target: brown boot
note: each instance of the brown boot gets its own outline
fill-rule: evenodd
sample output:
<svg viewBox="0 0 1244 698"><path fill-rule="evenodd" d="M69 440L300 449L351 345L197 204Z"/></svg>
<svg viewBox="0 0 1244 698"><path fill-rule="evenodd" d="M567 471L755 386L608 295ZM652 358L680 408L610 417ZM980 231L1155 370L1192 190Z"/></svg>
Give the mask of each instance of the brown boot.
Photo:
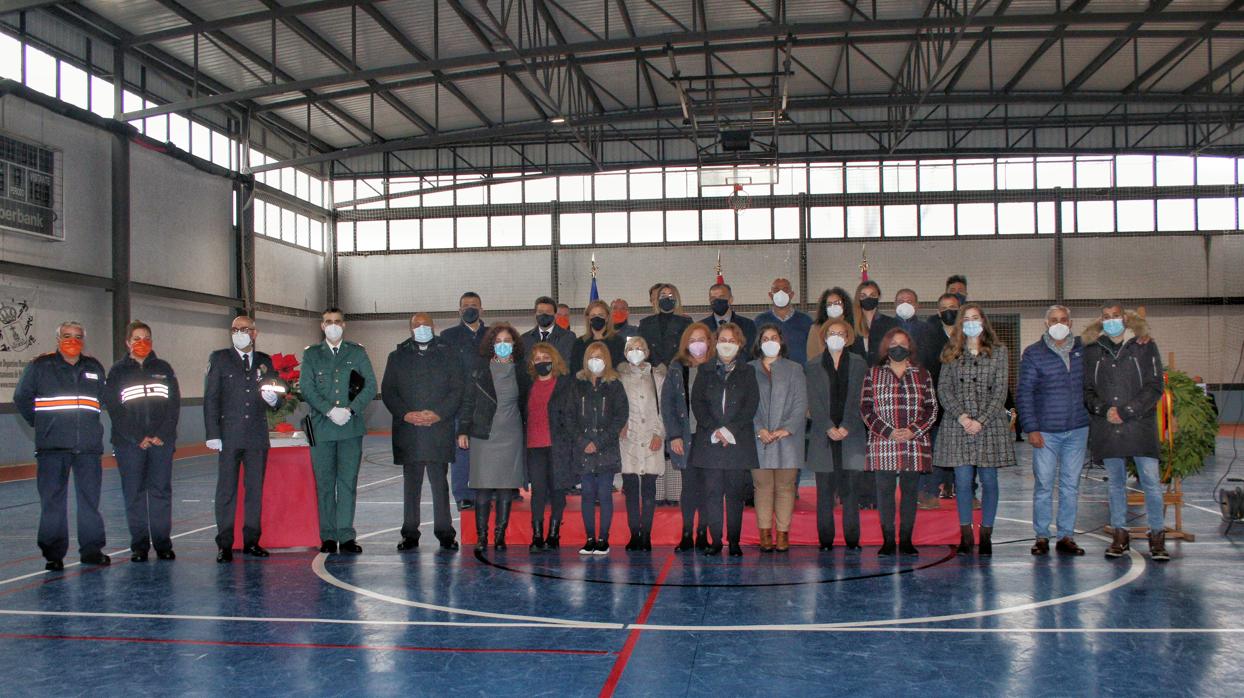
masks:
<svg viewBox="0 0 1244 698"><path fill-rule="evenodd" d="M1164 545L1165 531L1159 532L1150 532L1149 539L1149 546L1152 560L1157 561L1166 562L1170 560L1170 556Z"/></svg>
<svg viewBox="0 0 1244 698"><path fill-rule="evenodd" d="M772 552L774 548L772 537L772 529L765 529L759 529L760 543L760 550L763 552Z"/></svg>
<svg viewBox="0 0 1244 698"><path fill-rule="evenodd" d="M1049 542L1048 538L1041 537L1043 538L1037 538L1030 550L1031 554L1035 556L1043 556L1049 554ZM1059 544L1061 545L1061 540Z"/></svg>
<svg viewBox="0 0 1244 698"><path fill-rule="evenodd" d="M1129 533L1126 529L1118 528L1114 530L1112 542L1105 551L1105 557L1110 558L1117 558L1121 557L1130 550L1130 538Z"/></svg>
<svg viewBox="0 0 1244 698"><path fill-rule="evenodd" d="M786 531L777 530L776 549L777 552L787 552L790 546L789 541L789 533Z"/></svg>
<svg viewBox="0 0 1244 698"><path fill-rule="evenodd" d="M1056 550L1061 554L1073 555L1080 556L1085 554L1084 549L1078 545L1071 536L1060 538L1056 544Z"/></svg>

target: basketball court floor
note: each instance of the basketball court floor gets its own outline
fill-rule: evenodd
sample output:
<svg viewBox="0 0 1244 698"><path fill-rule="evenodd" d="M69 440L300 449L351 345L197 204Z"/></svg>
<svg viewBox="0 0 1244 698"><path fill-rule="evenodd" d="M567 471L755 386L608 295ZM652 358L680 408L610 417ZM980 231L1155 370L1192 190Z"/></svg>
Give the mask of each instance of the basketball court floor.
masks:
<svg viewBox="0 0 1244 698"><path fill-rule="evenodd" d="M1196 543L1169 543L1174 560L1159 566L1137 551L1117 562L1103 559L1106 488L1101 470L1090 471L1081 493L1082 558L1031 557L1029 448L1020 445L1023 466L1005 471L993 559L956 557L949 547L924 546L918 558L878 559L875 546L860 553L799 547L786 554L762 554L752 546L742 559L675 554L667 545L650 553L626 553L621 530L609 556L582 559L569 544L557 553L529 554L522 544L501 553L440 552L429 529L417 553L396 552L401 515L401 475L389 460L388 437L368 436L357 517L363 556L291 551L219 566L214 559L212 504L216 467L208 455L178 461L174 482L176 562L129 563L119 481L115 470L105 471L103 505L114 563L106 568L67 565L63 573L45 573L34 540L39 502L31 480L0 484L0 652L5 695L124 693L128 695L429 695L874 695L916 691L924 695L1242 695L1244 654L1244 526L1225 538L1212 491L1233 455L1233 442L1220 438L1217 460L1185 485L1190 501L1184 526L1197 534Z"/></svg>

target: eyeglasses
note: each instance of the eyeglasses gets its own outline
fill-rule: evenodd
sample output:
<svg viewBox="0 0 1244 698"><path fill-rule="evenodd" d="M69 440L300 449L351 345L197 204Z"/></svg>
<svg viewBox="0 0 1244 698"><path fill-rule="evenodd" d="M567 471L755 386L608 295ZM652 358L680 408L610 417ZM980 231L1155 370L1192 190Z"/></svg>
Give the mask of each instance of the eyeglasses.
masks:
<svg viewBox="0 0 1244 698"><path fill-rule="evenodd" d="M251 334L255 332L255 328L231 328L231 334Z"/></svg>

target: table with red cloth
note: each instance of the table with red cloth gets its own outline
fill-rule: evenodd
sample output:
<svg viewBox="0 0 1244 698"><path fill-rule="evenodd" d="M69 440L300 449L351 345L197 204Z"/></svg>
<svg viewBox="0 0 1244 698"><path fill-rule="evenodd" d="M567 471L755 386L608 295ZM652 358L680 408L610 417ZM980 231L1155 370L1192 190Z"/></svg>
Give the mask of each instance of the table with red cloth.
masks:
<svg viewBox="0 0 1244 698"><path fill-rule="evenodd" d="M260 546L273 549L320 546L317 494L308 445L277 446L278 439L273 438L274 445L268 452L263 492ZM245 491L243 478L239 477L235 526L234 549L243 548L244 506Z"/></svg>

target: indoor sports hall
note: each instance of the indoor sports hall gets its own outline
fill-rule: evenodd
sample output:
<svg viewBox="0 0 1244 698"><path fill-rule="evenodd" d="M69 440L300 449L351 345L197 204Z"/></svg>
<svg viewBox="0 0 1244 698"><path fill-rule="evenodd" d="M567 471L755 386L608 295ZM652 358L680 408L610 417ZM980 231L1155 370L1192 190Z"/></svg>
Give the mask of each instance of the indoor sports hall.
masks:
<svg viewBox="0 0 1244 698"><path fill-rule="evenodd" d="M1236 696L1244 673L1244 35L1240 0L114 0L0 0L0 660L4 695L619 695Z"/></svg>

